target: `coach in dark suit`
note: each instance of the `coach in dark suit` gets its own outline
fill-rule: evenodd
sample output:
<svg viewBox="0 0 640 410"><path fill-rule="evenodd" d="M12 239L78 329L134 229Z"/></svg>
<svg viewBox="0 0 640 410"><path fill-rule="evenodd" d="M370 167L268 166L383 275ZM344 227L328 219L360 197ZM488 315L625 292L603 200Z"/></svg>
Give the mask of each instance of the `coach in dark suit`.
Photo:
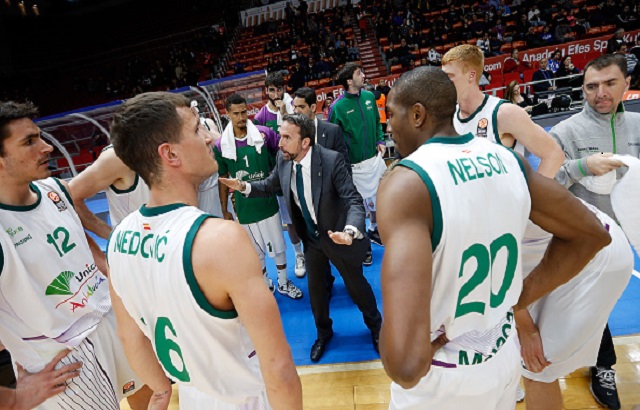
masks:
<svg viewBox="0 0 640 410"><path fill-rule="evenodd" d="M308 87L301 87L293 95L294 112L305 115L313 121L315 126L315 144L342 154L349 173L351 174L351 166L347 148L341 127L339 126L317 118L316 113L317 103L316 94L314 90Z"/></svg>
<svg viewBox="0 0 640 410"><path fill-rule="evenodd" d="M243 181L220 178L221 182L251 197L268 196L281 190L294 224L304 244L304 251L307 264L309 294L318 336L311 350L311 360L315 362L320 359L333 334L332 321L329 315L330 283L327 278L330 273L330 261L335 266L342 276L350 296L363 314L365 324L371 331L374 347L377 351L381 317L372 288L364 276L362 265L368 246L368 241L363 235L365 228L365 215L362 198L357 191L347 170L342 155L314 144L315 126L308 117L300 114L284 116L280 131L280 149L273 172L266 179L249 184Z"/></svg>

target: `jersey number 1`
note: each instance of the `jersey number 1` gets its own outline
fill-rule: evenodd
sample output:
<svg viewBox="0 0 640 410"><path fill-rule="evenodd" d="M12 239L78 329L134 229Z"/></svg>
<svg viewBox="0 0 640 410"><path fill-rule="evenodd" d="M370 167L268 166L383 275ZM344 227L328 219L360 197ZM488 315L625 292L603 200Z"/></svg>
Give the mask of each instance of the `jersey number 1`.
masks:
<svg viewBox="0 0 640 410"><path fill-rule="evenodd" d="M490 245L488 250L484 245L477 243L472 245L464 251L458 277L462 277L466 263L472 259L476 260L477 267L470 279L462 285L458 297L455 318L474 312L484 314L486 306L485 301L477 301L463 302L463 299L467 297L471 292L489 277L489 272L493 277L493 263L498 253L502 248L506 248L507 252L507 261L505 269L503 281L499 290L495 295L491 290L490 299L490 307L493 308L500 306L504 300L509 289L513 281L519 252L517 240L510 233L506 233L493 241Z"/></svg>
<svg viewBox="0 0 640 410"><path fill-rule="evenodd" d="M157 357L164 368L168 373L179 381L186 382L190 382L190 375L185 365L180 346L173 340L168 338L166 330L168 329L175 338L177 336L172 323L167 317L158 317L156 322L155 331L155 344ZM176 353L172 356L177 356L180 360L182 364L182 370L178 370L172 361L171 352Z"/></svg>

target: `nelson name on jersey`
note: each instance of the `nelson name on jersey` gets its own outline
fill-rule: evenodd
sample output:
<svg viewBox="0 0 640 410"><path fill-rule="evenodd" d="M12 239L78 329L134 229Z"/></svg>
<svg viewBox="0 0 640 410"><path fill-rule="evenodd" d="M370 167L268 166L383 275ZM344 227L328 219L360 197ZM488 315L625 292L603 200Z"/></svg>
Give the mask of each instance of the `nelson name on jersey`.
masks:
<svg viewBox="0 0 640 410"><path fill-rule="evenodd" d="M485 156L478 155L474 157L466 156L452 160L447 161L449 171L456 186L460 183L465 183L472 180L495 176L508 173L508 172L502 160L497 152L489 153ZM469 150L463 150L463 153L470 154Z"/></svg>

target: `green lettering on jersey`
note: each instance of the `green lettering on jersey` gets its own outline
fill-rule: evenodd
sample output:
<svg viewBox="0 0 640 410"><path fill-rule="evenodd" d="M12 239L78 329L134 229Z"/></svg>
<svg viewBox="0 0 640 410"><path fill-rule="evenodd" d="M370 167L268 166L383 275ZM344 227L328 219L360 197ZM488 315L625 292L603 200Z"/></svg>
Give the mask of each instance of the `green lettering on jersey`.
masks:
<svg viewBox="0 0 640 410"><path fill-rule="evenodd" d="M459 365L469 365L469 360L467 351L463 350L459 350ZM473 358L473 362L470 364L474 365L479 364L483 362L483 358L481 353L477 352L475 352Z"/></svg>
<svg viewBox="0 0 640 410"><path fill-rule="evenodd" d="M450 161L447 161L449 171L454 181L455 185L458 185L458 177L462 180L463 184L466 180L464 174L462 170L462 166L460 163L460 159L456 160L457 164L457 166Z"/></svg>
<svg viewBox="0 0 640 410"><path fill-rule="evenodd" d="M117 231L115 241L114 252L131 255L135 256L139 254L143 259L156 259L160 264L164 260L166 255L163 250L168 242L168 237L164 235L158 236L152 234L148 234L141 238L141 233L138 231L130 231ZM168 230L165 234L169 234Z"/></svg>

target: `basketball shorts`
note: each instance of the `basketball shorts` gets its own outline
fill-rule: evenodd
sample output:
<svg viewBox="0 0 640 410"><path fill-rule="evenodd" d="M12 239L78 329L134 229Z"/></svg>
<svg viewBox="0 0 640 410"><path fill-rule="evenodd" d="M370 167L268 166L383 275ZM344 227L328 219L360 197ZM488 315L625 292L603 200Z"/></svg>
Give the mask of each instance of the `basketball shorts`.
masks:
<svg viewBox="0 0 640 410"><path fill-rule="evenodd" d="M286 246L284 238L282 223L280 214L278 211L276 214L264 220L242 226L250 237L259 256L263 259L265 254L273 257L286 251Z"/></svg>
<svg viewBox="0 0 640 410"><path fill-rule="evenodd" d="M279 206L279 211L281 216L282 224L287 225L293 224L290 216L285 202L283 197L278 195L276 196Z"/></svg>
<svg viewBox="0 0 640 410"><path fill-rule="evenodd" d="M434 364L430 367L428 374L421 379L416 386L406 390L392 381L389 410L422 410L427 409L450 410L470 409L481 410L514 410L516 405L516 390L520 377L520 355L517 337L514 333L505 343L494 357L484 362L473 365L458 367L445 367Z"/></svg>
<svg viewBox="0 0 640 410"><path fill-rule="evenodd" d="M138 379L129 365L117 333L115 315L111 309L103 318L97 328L66 356L61 361L57 368L80 360L83 364L78 377L71 379L67 382L68 387L64 392L47 400L36 409L40 410L67 409L87 409L116 410L120 409L120 401L126 397L134 393L143 386L142 380Z"/></svg>
<svg viewBox="0 0 640 410"><path fill-rule="evenodd" d="M629 282L633 269L633 254L624 233L619 226L613 223L608 228L613 241L598 253L590 263L574 278L531 305L528 309L539 330L542 340L544 355L552 364L539 373L534 373L523 369L523 375L529 379L547 383L552 382L582 367L595 365L604 328L614 306Z"/></svg>
<svg viewBox="0 0 640 410"><path fill-rule="evenodd" d="M265 389L260 396L256 397L248 398L246 402L241 404L228 403L210 395L204 393L192 386L187 386L181 383L178 384L179 404L181 410L271 410Z"/></svg>

